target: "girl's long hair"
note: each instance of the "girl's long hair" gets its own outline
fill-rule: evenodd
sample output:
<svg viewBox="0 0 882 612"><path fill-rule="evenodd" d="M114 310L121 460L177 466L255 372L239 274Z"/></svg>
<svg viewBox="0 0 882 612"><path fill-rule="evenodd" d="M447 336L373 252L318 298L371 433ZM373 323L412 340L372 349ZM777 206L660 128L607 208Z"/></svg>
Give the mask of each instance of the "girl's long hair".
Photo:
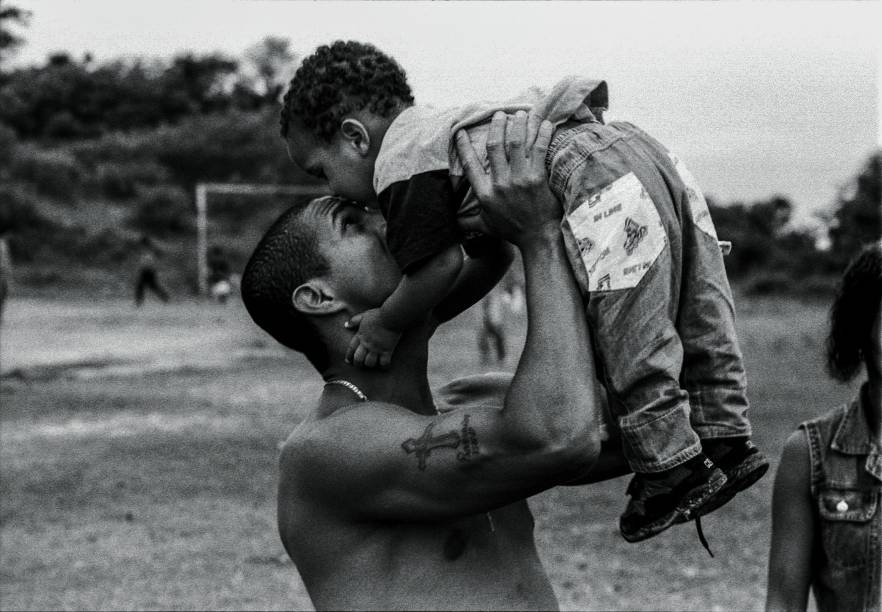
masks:
<svg viewBox="0 0 882 612"><path fill-rule="evenodd" d="M827 340L827 368L832 377L845 383L855 377L864 361L871 343L880 341L870 337L874 320L882 304L882 240L866 246L848 266L839 284L836 297L830 311L830 331Z"/></svg>

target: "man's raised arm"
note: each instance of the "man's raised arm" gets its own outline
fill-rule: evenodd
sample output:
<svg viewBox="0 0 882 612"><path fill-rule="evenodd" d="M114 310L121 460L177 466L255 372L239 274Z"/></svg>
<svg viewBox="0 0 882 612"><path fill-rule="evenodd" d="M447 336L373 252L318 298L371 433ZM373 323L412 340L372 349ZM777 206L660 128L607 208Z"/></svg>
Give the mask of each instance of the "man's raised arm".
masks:
<svg viewBox="0 0 882 612"><path fill-rule="evenodd" d="M553 440L569 448L575 440L584 443L585 460L592 464L600 450L600 391L597 387L593 354L583 303L568 262L560 229L561 206L548 188L544 160L552 129L548 121L538 125L524 113L518 113L510 122L502 112L493 117L487 141L490 175L485 173L466 134L461 132L456 135L456 145L470 182L482 206L481 218L488 231L510 241L521 251L525 271L528 326L525 347L506 398L503 413L503 436L513 444L526 450ZM533 134L537 134L535 142L526 142ZM544 187L536 193L535 184Z"/></svg>

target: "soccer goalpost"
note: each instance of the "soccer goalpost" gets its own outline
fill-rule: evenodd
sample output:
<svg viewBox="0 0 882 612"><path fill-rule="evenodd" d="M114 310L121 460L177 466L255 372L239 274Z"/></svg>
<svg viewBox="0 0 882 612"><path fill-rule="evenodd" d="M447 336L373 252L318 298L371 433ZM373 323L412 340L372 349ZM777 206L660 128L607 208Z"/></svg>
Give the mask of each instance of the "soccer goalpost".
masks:
<svg viewBox="0 0 882 612"><path fill-rule="evenodd" d="M325 186L317 185L285 185L263 184L233 183L197 183L195 190L197 245L197 267L199 296L204 296L208 294L208 243L209 197L213 194L217 195L230 194L248 196L264 196L287 195L305 197L326 195L330 192Z"/></svg>

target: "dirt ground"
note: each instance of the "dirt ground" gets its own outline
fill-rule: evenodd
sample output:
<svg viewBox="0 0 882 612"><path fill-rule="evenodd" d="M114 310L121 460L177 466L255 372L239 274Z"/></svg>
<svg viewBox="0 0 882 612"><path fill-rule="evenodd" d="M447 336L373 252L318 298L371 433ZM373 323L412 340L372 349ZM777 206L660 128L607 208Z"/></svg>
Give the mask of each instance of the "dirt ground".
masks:
<svg viewBox="0 0 882 612"><path fill-rule="evenodd" d="M251 323L240 304L149 303L139 310L126 301L16 299L7 304L0 340L0 609L312 609L297 572L284 555L275 527L276 446L301 419L290 399L318 394L320 381L302 358L278 347ZM716 558L709 558L690 525L678 527L642 544L626 544L617 533L616 520L626 501L624 478L586 487L556 489L533 498L539 550L564 610L759 610L763 606L772 473L703 522ZM852 390L833 384L823 374L821 356L826 305L740 299L739 328L749 376L755 441L776 460L785 438L800 421L847 399ZM431 349L430 379L436 384L483 369L475 347L476 312L470 311L438 332ZM523 319L512 321L512 354L501 369L513 370L523 335Z"/></svg>

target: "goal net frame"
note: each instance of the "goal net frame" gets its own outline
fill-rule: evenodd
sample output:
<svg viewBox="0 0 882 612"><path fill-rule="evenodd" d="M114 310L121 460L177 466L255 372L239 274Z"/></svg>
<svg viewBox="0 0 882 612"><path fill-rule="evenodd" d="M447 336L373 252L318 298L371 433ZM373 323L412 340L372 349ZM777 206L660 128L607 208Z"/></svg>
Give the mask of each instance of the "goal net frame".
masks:
<svg viewBox="0 0 882 612"><path fill-rule="evenodd" d="M317 197L331 193L326 187L319 185L290 185L242 183L207 183L199 182L195 188L196 219L197 239L197 259L198 291L200 296L206 296L208 292L208 214L209 196L213 194L260 195L277 195L312 196Z"/></svg>

